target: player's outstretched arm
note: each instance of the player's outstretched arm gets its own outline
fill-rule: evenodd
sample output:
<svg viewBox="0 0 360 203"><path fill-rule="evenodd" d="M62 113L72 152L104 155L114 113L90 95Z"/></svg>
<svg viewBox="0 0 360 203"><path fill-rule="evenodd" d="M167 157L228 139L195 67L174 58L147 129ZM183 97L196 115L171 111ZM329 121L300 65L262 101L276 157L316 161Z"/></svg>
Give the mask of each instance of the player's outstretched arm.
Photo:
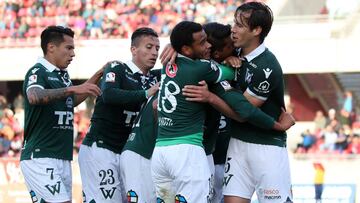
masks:
<svg viewBox="0 0 360 203"><path fill-rule="evenodd" d="M238 121L241 122L243 121L237 114L236 112L232 110L228 104L219 97L208 90L208 89L207 85L205 81L199 81L199 86L191 85L187 85L182 89L183 95L187 97L186 100L190 101L208 103L214 107L215 109L223 114L228 117Z"/></svg>
<svg viewBox="0 0 360 203"><path fill-rule="evenodd" d="M50 103L50 102L65 98L71 95L83 94L88 96L89 95L97 96L100 95L100 90L96 85L88 83L84 83L84 84L76 86L72 86L64 88L52 89L43 89L39 87L32 87L27 90L27 96L30 104L35 105L41 105Z"/></svg>

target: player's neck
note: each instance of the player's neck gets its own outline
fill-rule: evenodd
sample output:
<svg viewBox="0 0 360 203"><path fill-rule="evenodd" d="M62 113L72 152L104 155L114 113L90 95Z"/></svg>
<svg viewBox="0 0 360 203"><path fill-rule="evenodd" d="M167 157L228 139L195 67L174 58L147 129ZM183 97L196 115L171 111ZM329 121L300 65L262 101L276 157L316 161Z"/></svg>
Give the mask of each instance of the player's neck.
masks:
<svg viewBox="0 0 360 203"><path fill-rule="evenodd" d="M44 58L45 59L50 63L58 68L59 68L56 63L56 62L55 58L49 55L45 55Z"/></svg>
<svg viewBox="0 0 360 203"><path fill-rule="evenodd" d="M134 64L138 67L143 74L146 75L148 74L149 70L140 63L134 59L132 60Z"/></svg>
<svg viewBox="0 0 360 203"><path fill-rule="evenodd" d="M253 51L259 46L260 46L261 43L258 41L254 41L250 43L249 42L248 46L244 47L241 47L241 57L243 57L249 54Z"/></svg>

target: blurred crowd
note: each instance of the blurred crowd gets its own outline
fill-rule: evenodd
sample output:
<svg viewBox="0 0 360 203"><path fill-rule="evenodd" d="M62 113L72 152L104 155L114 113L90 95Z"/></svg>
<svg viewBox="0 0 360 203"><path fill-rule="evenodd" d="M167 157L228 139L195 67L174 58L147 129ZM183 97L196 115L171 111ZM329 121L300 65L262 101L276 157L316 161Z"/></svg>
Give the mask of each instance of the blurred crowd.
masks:
<svg viewBox="0 0 360 203"><path fill-rule="evenodd" d="M148 26L156 30L160 36L168 36L171 29L177 23L182 20L189 20L204 23L213 21L231 23L235 9L239 5L247 0L212 0L208 1L202 0L2 0L0 3L0 39L16 40L27 39L38 37L43 29L47 26L56 24L73 28L76 34L76 38L85 39L120 38L127 38L137 28L141 26Z"/></svg>
<svg viewBox="0 0 360 203"><path fill-rule="evenodd" d="M16 157L20 156L20 151L22 146L23 140L24 114L24 109L23 105L24 99L22 95L18 95L14 100L14 102L10 104L4 96L0 94L0 157ZM79 149L81 143L86 134L87 131L90 124L91 107L92 99L87 100L89 101L84 102L75 108L74 121L74 153L77 153Z"/></svg>
<svg viewBox="0 0 360 203"><path fill-rule="evenodd" d="M314 120L314 129L307 129L301 134L302 140L297 146L295 153L323 153L330 154L328 153L341 154L360 154L360 122L356 119L357 115L355 113L353 105L352 94L349 90L345 92L345 98L343 104L339 110L332 108L328 110L326 117L323 111L317 111Z"/></svg>

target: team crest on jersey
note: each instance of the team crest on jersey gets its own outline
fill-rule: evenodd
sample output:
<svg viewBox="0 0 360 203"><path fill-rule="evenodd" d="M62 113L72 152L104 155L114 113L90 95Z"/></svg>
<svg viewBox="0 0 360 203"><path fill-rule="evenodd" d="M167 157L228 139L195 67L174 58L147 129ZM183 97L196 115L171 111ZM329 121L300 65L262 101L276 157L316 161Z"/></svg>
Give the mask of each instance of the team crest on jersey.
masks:
<svg viewBox="0 0 360 203"><path fill-rule="evenodd" d="M30 194L31 198L33 203L38 203L38 199L34 191L32 190L31 189Z"/></svg>
<svg viewBox="0 0 360 203"><path fill-rule="evenodd" d="M29 85L33 84L37 82L37 75L31 75L29 76L28 85Z"/></svg>
<svg viewBox="0 0 360 203"><path fill-rule="evenodd" d="M166 75L171 78L174 78L176 75L178 68L176 64L168 64L166 67L165 72L166 70Z"/></svg>
<svg viewBox="0 0 360 203"><path fill-rule="evenodd" d="M116 77L114 72L110 72L106 74L105 82L115 82L115 79Z"/></svg>
<svg viewBox="0 0 360 203"><path fill-rule="evenodd" d="M183 196L179 194L178 193L175 197L175 203L187 203L187 201L184 196Z"/></svg>
<svg viewBox="0 0 360 203"><path fill-rule="evenodd" d="M270 83L265 80L266 81L261 82L258 87L258 90L264 92L265 93L269 90L270 84Z"/></svg>
<svg viewBox="0 0 360 203"><path fill-rule="evenodd" d="M249 72L249 69L246 70L245 82L250 83L254 74Z"/></svg>
<svg viewBox="0 0 360 203"><path fill-rule="evenodd" d="M136 192L132 190L131 190L127 192L127 202L130 203L137 203L138 201L138 196Z"/></svg>
<svg viewBox="0 0 360 203"><path fill-rule="evenodd" d="M71 97L67 97L66 102L66 106L69 108L73 108L73 99Z"/></svg>
<svg viewBox="0 0 360 203"><path fill-rule="evenodd" d="M219 70L218 69L218 65L214 62L212 61L210 62L211 66L211 69L215 71Z"/></svg>

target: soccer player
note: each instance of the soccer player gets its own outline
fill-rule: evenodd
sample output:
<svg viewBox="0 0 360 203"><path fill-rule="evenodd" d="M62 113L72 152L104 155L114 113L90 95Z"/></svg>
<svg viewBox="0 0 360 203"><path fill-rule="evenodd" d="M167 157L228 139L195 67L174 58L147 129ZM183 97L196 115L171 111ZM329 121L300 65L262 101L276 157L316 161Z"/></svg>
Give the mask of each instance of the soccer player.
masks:
<svg viewBox="0 0 360 203"><path fill-rule="evenodd" d="M286 146L286 133L272 130L264 130L247 122L245 123L239 123L231 126L231 137L227 156L223 192L225 196L225 203L249 203L254 192L256 192L260 202L292 202L292 198L290 172L288 156ZM240 5L237 9L234 16L234 24L232 28L232 39L235 47L239 48L239 57L243 58L242 66L237 72L237 80L234 85L244 92L244 96L254 105L260 107L263 111L277 120L279 117L284 107L284 86L282 69L274 54L264 45L264 41L270 30L273 22L273 17L271 9L265 4L258 2L250 2Z"/></svg>
<svg viewBox="0 0 360 203"><path fill-rule="evenodd" d="M33 202L46 202L50 203L67 202L71 202L72 196L72 182L71 163L73 151L73 123L74 107L83 101L89 95L96 96L100 95L100 90L96 85L102 75L102 69L95 73L91 78L81 85L73 86L71 81L67 72L67 68L75 55L74 50L74 33L71 29L60 26L48 26L41 34L41 46L44 56L39 58L37 63L27 72L23 85L23 91L25 98L25 116L24 143L21 154L20 163L21 169L25 179L26 184Z"/></svg>
<svg viewBox="0 0 360 203"><path fill-rule="evenodd" d="M121 202L125 197L125 191L120 190L122 186L120 172L120 156L129 134L134 120L140 109L142 104L158 90L159 71L152 71L158 57L159 45L159 41L157 33L153 30L149 28L140 28L135 30L131 37L131 46L132 60L125 63L119 62L110 63L104 70L104 76L101 81L101 85L102 95L97 98L94 111L91 120L91 125L87 134L80 148L79 157L79 162L83 188L84 201L89 202Z"/></svg>
<svg viewBox="0 0 360 203"><path fill-rule="evenodd" d="M210 171L208 165L206 156L202 146L203 132L202 126L204 121L204 110L202 104L187 101L181 93L181 89L187 84L197 84L199 81L204 80L211 84L222 80L221 76L228 77L232 77L234 73L223 71L210 61L198 59L210 58L210 49L211 45L207 42L205 33L200 24L187 21L183 21L176 25L172 32L170 39L172 47L179 53L174 64L168 65L163 67L162 72L161 86L158 98L158 134L151 164L153 180L155 185L158 201L170 202L175 200L179 202L183 201L200 203L208 201L210 189ZM170 191L173 187L176 191ZM175 197L171 195L175 192Z"/></svg>
<svg viewBox="0 0 360 203"><path fill-rule="evenodd" d="M151 176L151 158L155 144L155 142L157 135L157 115L156 111L153 107L157 105L157 94L148 99L148 101L144 105L135 120L133 127L126 144L125 145L120 160L120 171L126 193L128 203L129 202L156 202L155 188Z"/></svg>

